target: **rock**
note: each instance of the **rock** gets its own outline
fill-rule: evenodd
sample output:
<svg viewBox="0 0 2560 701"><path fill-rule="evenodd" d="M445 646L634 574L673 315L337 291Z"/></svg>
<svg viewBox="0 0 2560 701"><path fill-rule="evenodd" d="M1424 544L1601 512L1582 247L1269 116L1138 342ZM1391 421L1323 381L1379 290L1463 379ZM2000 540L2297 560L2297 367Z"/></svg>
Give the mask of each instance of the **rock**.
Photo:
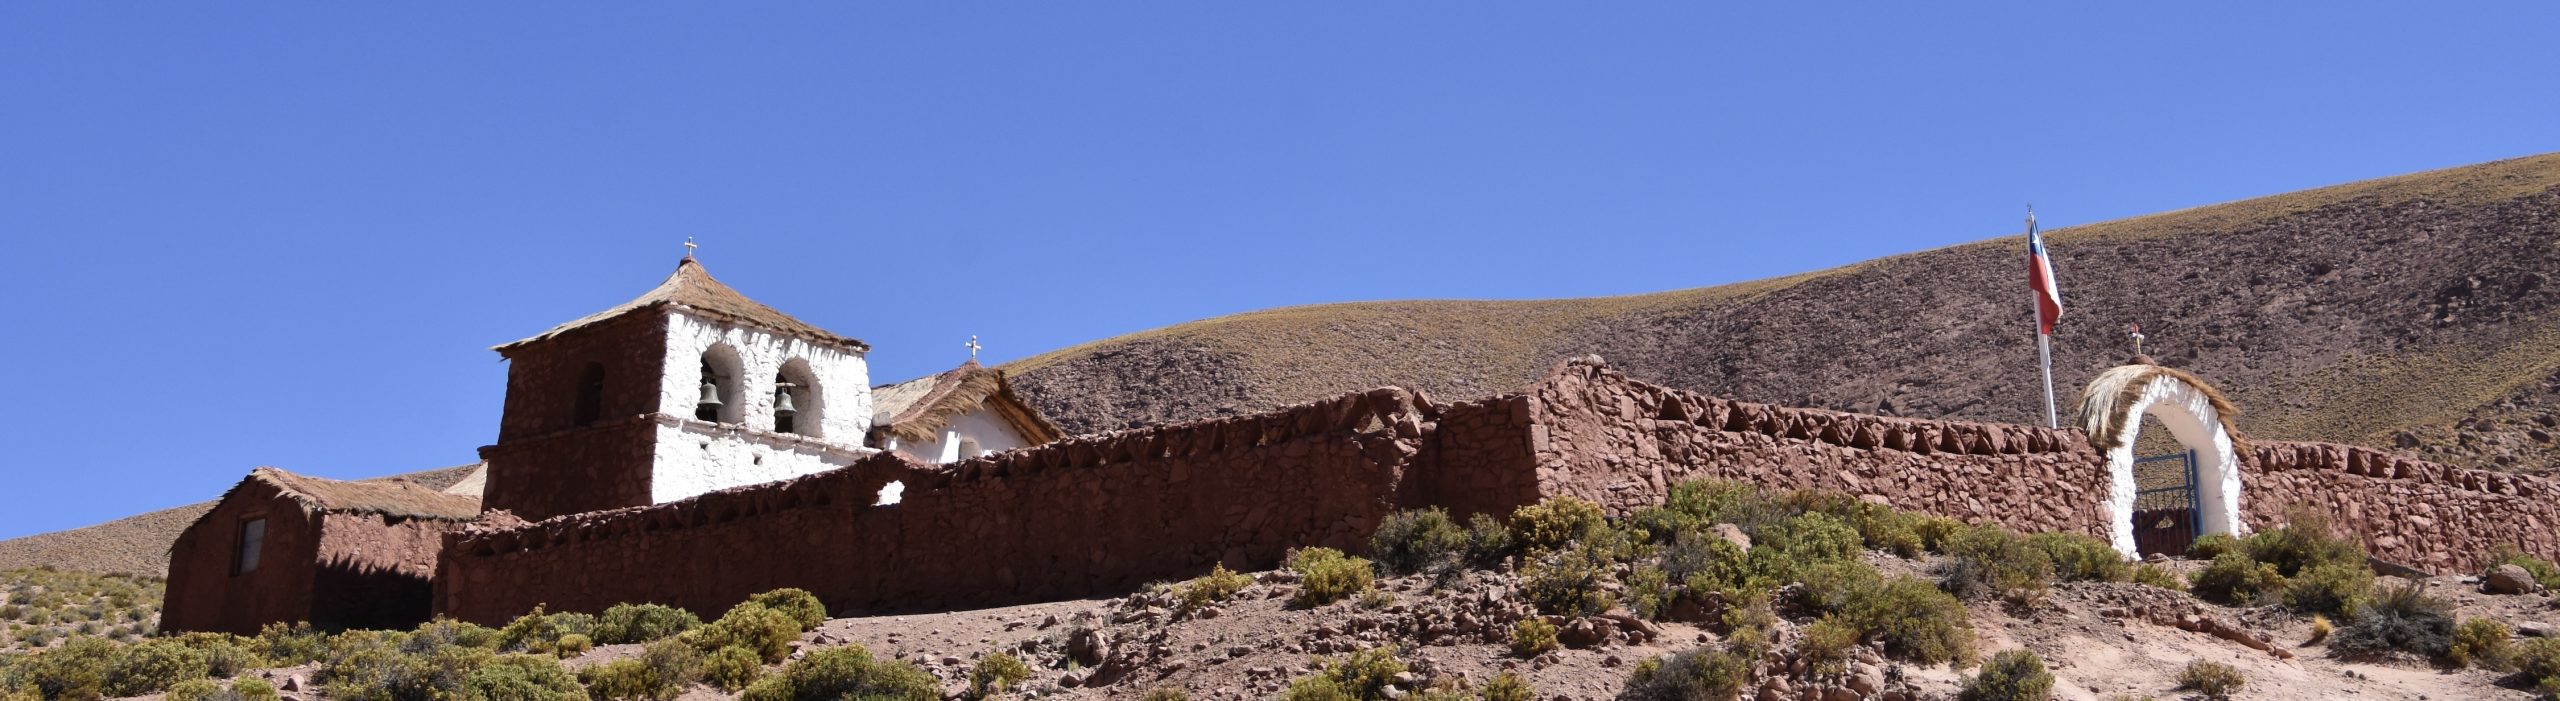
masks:
<svg viewBox="0 0 2560 701"><path fill-rule="evenodd" d="M2517 565L2508 564L2499 566L2491 570L2486 579L2486 587L2489 592L2499 594L2528 594L2538 590L2539 586L2528 571Z"/></svg>
<svg viewBox="0 0 2560 701"><path fill-rule="evenodd" d="M1054 614L1050 614L1043 619L1038 626L1039 629L1045 629L1053 627L1060 623L1059 618Z"/></svg>
<svg viewBox="0 0 2560 701"><path fill-rule="evenodd" d="M2555 630L2552 624L2544 622L2525 622L2517 625L2516 632L2521 636L2544 638L2555 637Z"/></svg>
<svg viewBox="0 0 2560 701"><path fill-rule="evenodd" d="M1069 658L1082 665L1089 667L1099 666L1104 659L1108 657L1110 644L1106 633L1096 629L1081 628L1068 635L1067 650Z"/></svg>
<svg viewBox="0 0 2560 701"><path fill-rule="evenodd" d="M1576 648L1586 648L1601 644L1614 632L1614 625L1604 619L1580 618L1569 622L1560 628L1557 637L1558 641L1567 647Z"/></svg>
<svg viewBox="0 0 2560 701"><path fill-rule="evenodd" d="M1735 545L1746 552L1753 546L1750 537L1737 526L1729 523L1718 523L1711 530L1715 535Z"/></svg>
<svg viewBox="0 0 2560 701"><path fill-rule="evenodd" d="M308 685L308 680L302 675L297 674L284 677L281 684L277 685L278 690L290 692L305 690Z"/></svg>
<svg viewBox="0 0 2560 701"><path fill-rule="evenodd" d="M1252 654L1253 648L1239 645L1229 647L1226 651L1228 657L1235 658L1239 658Z"/></svg>
<svg viewBox="0 0 2560 701"><path fill-rule="evenodd" d="M1853 668L1849 677L1845 682L1848 688L1863 696L1871 696L1876 694L1882 689L1884 681L1881 673L1873 665L1859 664Z"/></svg>

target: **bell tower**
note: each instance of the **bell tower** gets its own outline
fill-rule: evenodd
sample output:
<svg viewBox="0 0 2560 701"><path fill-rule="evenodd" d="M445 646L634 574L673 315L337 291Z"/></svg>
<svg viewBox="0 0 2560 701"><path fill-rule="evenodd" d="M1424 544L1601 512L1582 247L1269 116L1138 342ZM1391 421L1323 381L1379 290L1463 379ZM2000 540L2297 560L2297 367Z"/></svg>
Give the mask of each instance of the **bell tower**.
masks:
<svg viewBox="0 0 2560 701"><path fill-rule="evenodd" d="M819 329L752 300L712 278L690 254L663 283L637 299L493 349L509 362L509 379L498 442L479 451L489 465L483 504L529 520L677 500L713 490L783 479L841 467L872 451L861 446L872 417L864 343Z"/></svg>

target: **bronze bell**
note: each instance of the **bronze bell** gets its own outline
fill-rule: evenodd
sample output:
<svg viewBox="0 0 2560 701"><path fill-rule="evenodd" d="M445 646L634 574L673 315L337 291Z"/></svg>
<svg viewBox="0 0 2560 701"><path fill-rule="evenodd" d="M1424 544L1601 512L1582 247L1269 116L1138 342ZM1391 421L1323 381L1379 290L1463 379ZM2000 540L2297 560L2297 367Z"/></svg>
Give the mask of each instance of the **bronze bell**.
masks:
<svg viewBox="0 0 2560 701"><path fill-rule="evenodd" d="M717 385L707 378L700 386L700 395L697 405L719 407L722 403L720 399Z"/></svg>
<svg viewBox="0 0 2560 701"><path fill-rule="evenodd" d="M787 389L781 389L776 392L775 415L780 416L789 416L796 412L791 392Z"/></svg>

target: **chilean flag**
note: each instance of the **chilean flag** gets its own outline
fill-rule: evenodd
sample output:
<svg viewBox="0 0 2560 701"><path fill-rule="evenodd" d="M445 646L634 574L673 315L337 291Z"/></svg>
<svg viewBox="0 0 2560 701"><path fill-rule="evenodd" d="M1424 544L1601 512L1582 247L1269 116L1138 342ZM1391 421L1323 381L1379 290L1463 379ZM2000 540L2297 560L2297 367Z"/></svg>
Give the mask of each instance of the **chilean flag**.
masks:
<svg viewBox="0 0 2560 701"><path fill-rule="evenodd" d="M2062 305L2049 258L2032 212L2028 216L2029 229L2028 236L2030 259L2030 284L2035 293L2036 309L2040 333L2049 336L2062 313Z"/></svg>

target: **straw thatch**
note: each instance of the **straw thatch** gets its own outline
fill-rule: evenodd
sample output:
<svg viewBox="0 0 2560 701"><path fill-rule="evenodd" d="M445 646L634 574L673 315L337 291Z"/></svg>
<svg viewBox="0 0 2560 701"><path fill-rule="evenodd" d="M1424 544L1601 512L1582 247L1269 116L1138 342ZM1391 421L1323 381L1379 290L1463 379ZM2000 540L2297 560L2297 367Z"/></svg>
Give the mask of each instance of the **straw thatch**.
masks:
<svg viewBox="0 0 2560 701"><path fill-rule="evenodd" d="M876 447L891 436L910 443L936 440L954 417L987 408L1007 421L1031 445L1053 441L1063 436L1063 430L1014 393L1003 371L984 367L973 360L953 370L925 378L874 389L874 420L871 443Z"/></svg>
<svg viewBox="0 0 2560 701"><path fill-rule="evenodd" d="M2082 427L2096 449L2104 453L2120 446L2119 434L2125 426L2142 418L2131 413L2134 403L2158 381L2172 380L2191 386L2204 395L2214 409L2224 430L2232 439L2235 451L2244 455L2249 453L2245 441L2233 421L2239 410L2218 390L2194 375L2172 368L2149 364L2132 364L2110 369L2102 373L2083 391L2080 410Z"/></svg>
<svg viewBox="0 0 2560 701"><path fill-rule="evenodd" d="M479 517L481 499L471 496L442 493L403 479L357 482L298 475L271 467L258 467L232 492L250 484L261 484L272 488L316 513L355 513L418 519L469 520Z"/></svg>
<svg viewBox="0 0 2560 701"><path fill-rule="evenodd" d="M676 270L660 285L639 297L615 307L562 324L535 336L494 347L495 351L505 354L527 344L552 338L637 311L679 305L699 314L727 322L751 326L802 339L867 351L869 346L858 340L832 334L746 297L713 278L693 257L687 256L680 261Z"/></svg>

